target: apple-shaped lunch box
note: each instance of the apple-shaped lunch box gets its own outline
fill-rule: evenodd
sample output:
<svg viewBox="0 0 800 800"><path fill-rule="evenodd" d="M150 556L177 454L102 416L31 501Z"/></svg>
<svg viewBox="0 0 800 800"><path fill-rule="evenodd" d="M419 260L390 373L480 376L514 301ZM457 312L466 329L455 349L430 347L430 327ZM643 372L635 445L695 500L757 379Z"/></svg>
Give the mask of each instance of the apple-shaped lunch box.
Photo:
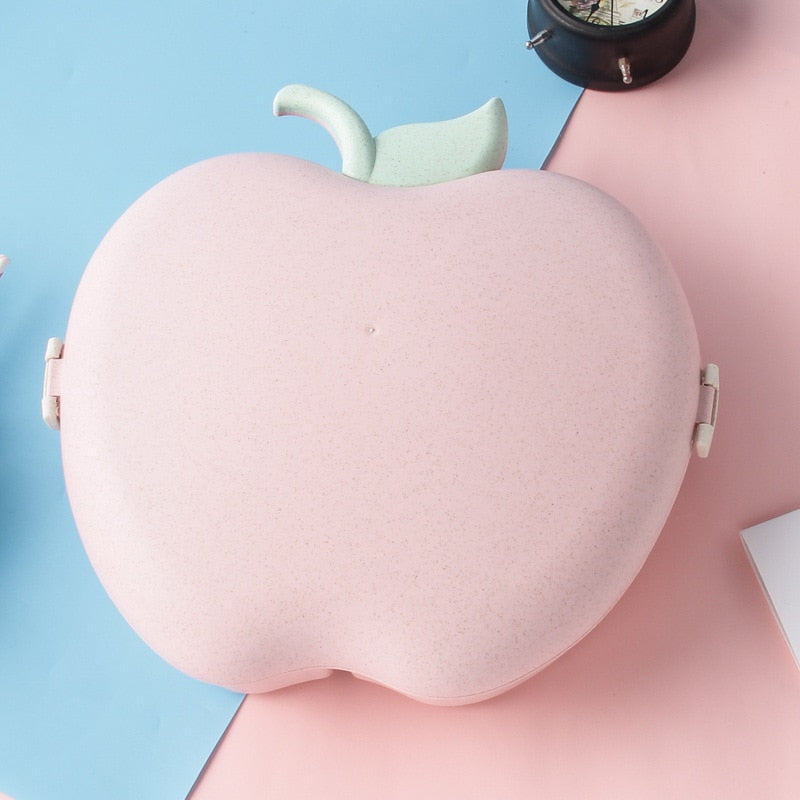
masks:
<svg viewBox="0 0 800 800"><path fill-rule="evenodd" d="M542 170L499 170L505 155L505 115L499 99L458 120L398 127L373 138L356 113L336 97L295 85L278 93L276 111L308 116L325 124L341 146L345 175L295 157L258 153L227 155L189 166L157 184L130 207L104 237L85 270L72 307L65 344L54 338L48 346L43 406L47 420L60 428L65 479L74 517L93 568L122 615L155 651L191 676L245 692L265 691L345 670L428 703L456 705L492 697L528 678L580 640L607 614L636 576L664 525L694 448L706 454L716 415L717 369L702 369L693 318L676 276L640 223L618 201L582 182Z"/></svg>

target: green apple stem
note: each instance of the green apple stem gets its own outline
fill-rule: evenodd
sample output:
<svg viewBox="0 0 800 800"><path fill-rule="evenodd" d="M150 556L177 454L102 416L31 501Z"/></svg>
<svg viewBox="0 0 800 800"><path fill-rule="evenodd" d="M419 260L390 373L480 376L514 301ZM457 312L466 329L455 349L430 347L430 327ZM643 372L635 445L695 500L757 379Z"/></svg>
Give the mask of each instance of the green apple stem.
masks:
<svg viewBox="0 0 800 800"><path fill-rule="evenodd" d="M375 141L366 124L354 109L337 97L321 90L300 84L293 84L285 87L276 94L273 104L273 111L276 116L291 115L305 117L323 126L332 136L340 152L342 159L342 173L359 180L368 181L374 166L376 154Z"/></svg>
<svg viewBox="0 0 800 800"><path fill-rule="evenodd" d="M342 172L346 175L368 183L398 186L413 186L443 182L502 168L506 153L508 129L505 109L501 100L495 97L476 110L457 118L442 121L401 125L384 131L374 138L362 118L347 103L332 95L309 86L294 84L281 89L275 97L273 108L276 115L294 115L308 118L324 126L335 140L342 157Z"/></svg>

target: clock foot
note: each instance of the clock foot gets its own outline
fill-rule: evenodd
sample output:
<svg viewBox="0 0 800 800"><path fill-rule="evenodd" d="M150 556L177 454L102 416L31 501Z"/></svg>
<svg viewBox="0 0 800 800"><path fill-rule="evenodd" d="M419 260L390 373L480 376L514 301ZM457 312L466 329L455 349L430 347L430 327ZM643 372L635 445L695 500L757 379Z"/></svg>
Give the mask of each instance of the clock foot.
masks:
<svg viewBox="0 0 800 800"><path fill-rule="evenodd" d="M627 85L631 84L633 81L630 62L626 57L621 57L618 61L619 68L622 76L623 83Z"/></svg>
<svg viewBox="0 0 800 800"><path fill-rule="evenodd" d="M526 49L532 49L549 40L553 34L551 30L543 30L532 36L532 38L526 42Z"/></svg>

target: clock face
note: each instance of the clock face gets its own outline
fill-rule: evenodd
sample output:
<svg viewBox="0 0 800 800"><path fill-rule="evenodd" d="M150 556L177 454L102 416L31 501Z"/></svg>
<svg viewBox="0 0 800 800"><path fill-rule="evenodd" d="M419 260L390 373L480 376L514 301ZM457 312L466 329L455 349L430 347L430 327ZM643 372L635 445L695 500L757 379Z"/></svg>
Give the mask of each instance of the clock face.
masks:
<svg viewBox="0 0 800 800"><path fill-rule="evenodd" d="M556 0L557 5L574 18L586 22L606 26L621 26L641 22L657 13L668 4L671 0Z"/></svg>

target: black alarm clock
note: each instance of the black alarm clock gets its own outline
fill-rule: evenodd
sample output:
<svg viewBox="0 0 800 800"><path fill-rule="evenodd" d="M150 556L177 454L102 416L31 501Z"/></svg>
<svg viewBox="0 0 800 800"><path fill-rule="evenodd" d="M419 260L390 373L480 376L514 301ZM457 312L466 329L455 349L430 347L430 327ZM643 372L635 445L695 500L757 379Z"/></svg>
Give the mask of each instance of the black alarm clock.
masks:
<svg viewBox="0 0 800 800"><path fill-rule="evenodd" d="M570 82L587 88L609 91L627 90L647 84L665 75L683 58L691 42L695 24L695 0L528 0L527 21L530 39L527 43L553 72Z"/></svg>

